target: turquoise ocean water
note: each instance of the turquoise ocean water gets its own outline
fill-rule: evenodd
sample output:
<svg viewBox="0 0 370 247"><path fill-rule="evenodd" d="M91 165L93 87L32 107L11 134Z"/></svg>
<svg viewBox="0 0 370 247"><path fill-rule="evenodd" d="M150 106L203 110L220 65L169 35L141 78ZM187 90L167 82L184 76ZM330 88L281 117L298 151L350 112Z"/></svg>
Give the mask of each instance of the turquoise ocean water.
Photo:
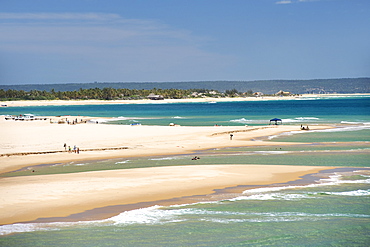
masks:
<svg viewBox="0 0 370 247"><path fill-rule="evenodd" d="M269 186L241 186L236 190L220 190L211 195L192 198L192 202L173 206L146 205L136 209L118 212L116 216L104 220L71 222L25 223L0 226L0 246L370 246L370 143L370 97L365 97L348 98L243 102L167 104L162 103L135 105L20 107L14 108L0 108L0 115L32 113L36 115L84 115L114 118L106 124L128 124L138 122L149 125L167 125L172 122L182 125L266 125L272 117L282 118L284 124L310 125L321 124L331 124L334 128L330 130L286 133L276 136L263 137L266 141L277 142L292 142L290 146L266 146L219 149L200 151L190 155L184 155L78 162L38 167L45 173L57 173L68 167L68 171L78 171L143 167L183 165L230 164L295 165L328 166L328 170L315 174L308 175L286 184L273 184ZM191 161L193 155L201 156L201 160ZM22 176L22 170L9 175Z"/></svg>

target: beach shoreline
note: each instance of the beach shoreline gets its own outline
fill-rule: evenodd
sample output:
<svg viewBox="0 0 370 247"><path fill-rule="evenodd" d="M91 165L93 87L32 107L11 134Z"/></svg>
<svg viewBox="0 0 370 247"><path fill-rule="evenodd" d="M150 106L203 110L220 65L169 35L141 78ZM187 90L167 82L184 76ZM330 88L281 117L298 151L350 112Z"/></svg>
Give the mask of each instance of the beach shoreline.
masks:
<svg viewBox="0 0 370 247"><path fill-rule="evenodd" d="M153 100L146 99L138 100L30 100L8 101L1 101L0 104L3 107L11 107L34 106L61 105L97 105L120 104L149 104L172 103L209 103L226 102L249 101L255 101L278 100L295 100L299 99L322 98L328 98L349 97L366 96L370 96L370 93L361 93L357 94L304 94L297 96L286 96L282 97L278 96L254 97L240 97L214 98L210 97L200 98L175 99Z"/></svg>
<svg viewBox="0 0 370 247"><path fill-rule="evenodd" d="M188 195L167 199L153 201L149 201L130 204L118 205L113 205L91 209L78 213L69 215L65 217L59 217L39 218L35 220L23 223L40 223L63 222L71 222L92 221L107 220L120 214L129 211L153 207L169 207L196 204L200 202L206 202L213 203L227 200L231 200L239 196L242 196L246 191L261 188L295 186L303 186L317 182L318 177L319 179L325 178L333 172L339 171L343 168L330 167L326 167L317 172L307 174L294 178L293 176L289 177L290 181L278 182L270 181L270 184L254 184L231 186L219 189L214 189L207 194L202 194ZM257 165L251 165L251 169ZM266 166L268 169L270 166Z"/></svg>
<svg viewBox="0 0 370 247"><path fill-rule="evenodd" d="M61 174L5 178L0 179L0 193L4 200L0 206L2 213L0 220L1 225L21 222L38 221L37 219L47 218L64 217L94 209L117 205L125 205L145 203L197 195L208 195L217 190L244 185L254 185L261 186L279 183L285 183L295 180L304 175L317 173L323 170L331 169L331 167L287 166L243 165L205 165L195 166L161 167L141 168L125 170L98 171L68 174ZM69 219L77 222L80 218Z"/></svg>
<svg viewBox="0 0 370 247"><path fill-rule="evenodd" d="M26 167L43 164L63 163L75 161L112 159L119 158L161 156L167 155L190 154L197 151L218 148L253 146L276 146L293 145L293 143L254 141L254 139L294 131L299 131L300 127L295 125L240 126L140 126L97 124L92 123L75 125L61 124L52 124L48 121L21 121L5 120L4 116L0 116L0 133L3 138L0 141L0 173L11 172ZM311 127L312 130L329 129L334 127L327 125L316 125ZM77 154L73 150L75 146L81 151ZM78 116L78 118L87 119L91 118ZM230 134L233 134L233 140L230 140ZM74 115L67 118L75 119ZM67 151L71 147L71 152Z"/></svg>

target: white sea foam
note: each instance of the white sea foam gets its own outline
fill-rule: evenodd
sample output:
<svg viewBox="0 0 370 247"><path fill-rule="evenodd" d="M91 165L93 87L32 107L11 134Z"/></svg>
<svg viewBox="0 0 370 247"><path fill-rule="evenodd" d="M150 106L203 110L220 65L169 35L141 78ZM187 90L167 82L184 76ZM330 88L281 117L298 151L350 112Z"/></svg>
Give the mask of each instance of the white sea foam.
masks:
<svg viewBox="0 0 370 247"><path fill-rule="evenodd" d="M345 121L341 121L342 124L362 124L362 122L357 122Z"/></svg>
<svg viewBox="0 0 370 247"><path fill-rule="evenodd" d="M180 214L184 212L183 210L179 211L180 210L159 210L160 206L153 206L151 207L138 209L124 212L118 215L105 220L107 222L112 221L116 224L157 224L163 222L174 222L179 221L173 217Z"/></svg>
<svg viewBox="0 0 370 247"><path fill-rule="evenodd" d="M38 231L47 231L58 230L69 227L91 226L96 225L128 224L153 224L162 222L175 222L177 219L172 219L174 215L181 214L181 212L168 210L159 210L160 206L151 207L128 211L107 219L102 220L90 221L68 222L35 223L20 223L0 226L0 235L6 235L14 233L31 232Z"/></svg>
<svg viewBox="0 0 370 247"><path fill-rule="evenodd" d="M274 193L270 193L268 194L257 194L246 196L240 196L230 200L230 201L247 200L263 200L261 201L268 200L297 200L305 198L308 198L309 196L302 194L294 194Z"/></svg>
<svg viewBox="0 0 370 247"><path fill-rule="evenodd" d="M123 161L117 162L114 164L124 164L129 162L131 160L127 160Z"/></svg>
<svg viewBox="0 0 370 247"><path fill-rule="evenodd" d="M313 117L296 117L298 118L290 119L282 119L282 122L285 123L292 123L309 122L316 122L320 120L319 118ZM241 119L236 119L230 120L230 122L243 123L256 123L254 124L268 123L268 120L264 119L253 119L239 118Z"/></svg>
<svg viewBox="0 0 370 247"><path fill-rule="evenodd" d="M280 134L276 135L272 135L267 138L270 140L278 137L285 136L290 136L294 134L303 133L307 133L309 132L295 131L291 131L289 132L284 132Z"/></svg>
<svg viewBox="0 0 370 247"><path fill-rule="evenodd" d="M305 150L297 151L295 152L302 153L325 153L329 152L333 153L336 152L345 153L362 152L370 150L370 148L360 148L356 149L342 150ZM294 153L293 151L292 153Z"/></svg>
<svg viewBox="0 0 370 247"><path fill-rule="evenodd" d="M236 119L230 120L230 122L246 124L267 124L269 123L268 120L264 119L253 119L239 118L241 119Z"/></svg>
<svg viewBox="0 0 370 247"><path fill-rule="evenodd" d="M134 210L122 213L119 215L106 220L106 222L112 221L114 225L139 224L162 224L174 222L179 222L188 220L183 216L191 215L204 216L198 220L222 223L242 222L247 221L251 222L262 221L285 221L300 220L309 218L314 219L314 218L319 219L333 217L370 217L369 215L357 214L343 214L339 213L323 214L315 214L299 212L246 212L224 211L215 211L202 209L186 208L179 209L165 208L157 206Z"/></svg>
<svg viewBox="0 0 370 247"><path fill-rule="evenodd" d="M171 118L175 119L183 119L185 117L178 116L176 116Z"/></svg>
<svg viewBox="0 0 370 247"><path fill-rule="evenodd" d="M6 235L16 233L39 231L51 231L74 227L103 226L112 225L123 226L135 224L148 224L152 225L188 221L189 217L185 216L192 215L197 216L197 220L219 223L261 222L275 222L311 220L309 221L321 220L334 217L369 218L370 215L334 213L326 214L313 214L301 212L248 212L226 211L217 211L195 208L186 208L189 204L166 207L158 206L153 206L124 212L118 215L107 219L94 221L67 222L37 223L13 224L0 226L0 235ZM288 186L286 187L281 187L263 188L248 190L249 195L239 197L232 200L298 200L304 198L312 198L313 196L309 194L299 194L295 193L289 194L280 193L258 194L249 194L252 192L256 193L280 191L289 188L294 188L311 187L309 186ZM361 190L356 191L340 192L325 192L329 194L344 196L368 196L370 191ZM322 181L326 185L329 183L337 181L340 176L334 176L328 179ZM221 203L219 201L206 203ZM203 202L193 204L201 204Z"/></svg>
<svg viewBox="0 0 370 247"><path fill-rule="evenodd" d="M361 130L370 129L370 126L350 126L346 127L342 127L330 129L316 130L312 130L309 132L342 132L353 131L357 131Z"/></svg>
<svg viewBox="0 0 370 247"><path fill-rule="evenodd" d="M147 159L150 160L155 161L166 160L170 160L181 159L178 157L164 157L162 158L157 158Z"/></svg>
<svg viewBox="0 0 370 247"><path fill-rule="evenodd" d="M274 154L283 154L292 153L292 151L254 151L253 153L265 155Z"/></svg>
<svg viewBox="0 0 370 247"><path fill-rule="evenodd" d="M230 122L243 123L249 123L253 121L254 120L248 120L244 118L240 118L242 119L238 119L230 120Z"/></svg>
<svg viewBox="0 0 370 247"><path fill-rule="evenodd" d="M326 185L326 184L330 185L347 184L369 184L370 182L370 178L358 180L343 180L341 175L334 175L332 176L331 176L327 179L323 179L319 180L322 181L322 185ZM365 176L363 177L367 177L369 176Z"/></svg>
<svg viewBox="0 0 370 247"><path fill-rule="evenodd" d="M320 192L328 195L348 196L369 196L370 194L370 190L363 190L359 189L361 190L350 191L340 192Z"/></svg>
<svg viewBox="0 0 370 247"><path fill-rule="evenodd" d="M306 131L308 132L296 131L284 132L280 134L276 135L269 136L268 139L270 140L278 137L285 136L290 136L296 134L301 134L314 133L312 132L319 133L325 133L338 132L357 131L368 129L370 129L370 125L356 125L358 126L339 127L330 129L314 130Z"/></svg>
<svg viewBox="0 0 370 247"><path fill-rule="evenodd" d="M37 231L51 231L60 230L60 229L74 226L91 225L96 224L101 222L97 221L80 221L78 222L61 222L39 223L19 223L7 225L1 225L0 228L0 236L2 235L6 235L14 233L32 232Z"/></svg>
<svg viewBox="0 0 370 247"><path fill-rule="evenodd" d="M321 119L314 117L296 117L298 118L290 119L282 119L282 122L285 123L289 123L306 122L318 122L316 121Z"/></svg>
<svg viewBox="0 0 370 247"><path fill-rule="evenodd" d="M200 220L216 223L220 223L227 224L231 223L254 222L276 222L297 221L315 221L322 220L339 217L341 218L345 217L356 218L369 218L370 215L360 214L344 214L340 213L322 214L316 214L300 212L269 212L263 213L247 212L245 213L241 213L237 214L239 218L222 217L224 218L218 217L209 217L203 218ZM236 214L229 214L226 212L220 212L220 215L225 216L234 215ZM212 215L211 213L206 215Z"/></svg>
<svg viewBox="0 0 370 247"><path fill-rule="evenodd" d="M35 231L50 230L50 229L53 230L52 226L49 224L47 224L44 226L40 224L13 224L9 225L4 225L0 226L0 235L6 235L14 233L31 232ZM53 228L56 229L58 228Z"/></svg>
<svg viewBox="0 0 370 247"><path fill-rule="evenodd" d="M319 120L319 118L315 117L298 117L294 119L298 120Z"/></svg>
<svg viewBox="0 0 370 247"><path fill-rule="evenodd" d="M245 190L242 195L230 200L230 201L243 200L290 200L306 198L308 196L303 194L275 193L276 192L284 190L300 189L317 187L338 185L341 184L370 184L370 178L358 180L343 180L341 175L333 175L326 179L321 179L318 183L301 186L292 186L294 185L275 187L267 187ZM341 195L368 195L369 191L364 191L366 192L360 190L355 192L342 193Z"/></svg>
<svg viewBox="0 0 370 247"><path fill-rule="evenodd" d="M120 121L127 120L131 122L138 122L138 120L149 119L159 119L157 118L151 118L135 117L130 117L118 116L120 117L106 118L102 118L90 120L90 122L95 123L97 122L102 123L117 121Z"/></svg>

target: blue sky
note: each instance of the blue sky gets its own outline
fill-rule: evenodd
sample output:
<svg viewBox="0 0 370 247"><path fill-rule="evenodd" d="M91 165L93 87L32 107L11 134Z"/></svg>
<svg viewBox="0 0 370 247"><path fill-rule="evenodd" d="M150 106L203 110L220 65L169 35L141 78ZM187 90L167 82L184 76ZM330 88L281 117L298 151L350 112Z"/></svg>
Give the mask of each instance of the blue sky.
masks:
<svg viewBox="0 0 370 247"><path fill-rule="evenodd" d="M0 0L0 84L58 83L77 82L149 82L227 80L302 79L364 77L370 76L370 0L150 0Z"/></svg>

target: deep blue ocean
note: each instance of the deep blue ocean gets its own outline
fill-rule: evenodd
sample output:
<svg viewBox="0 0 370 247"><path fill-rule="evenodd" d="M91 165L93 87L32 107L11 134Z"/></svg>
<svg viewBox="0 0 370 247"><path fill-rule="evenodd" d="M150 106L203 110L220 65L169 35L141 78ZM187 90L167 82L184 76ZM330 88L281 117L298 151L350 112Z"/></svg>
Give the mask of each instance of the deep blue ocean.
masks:
<svg viewBox="0 0 370 247"><path fill-rule="evenodd" d="M139 123L147 125L167 125L172 122L183 126L230 125L267 125L272 118L281 118L284 124L308 125L329 124L335 128L329 130L285 133L280 135L265 137L266 142L291 142L292 145L281 148L265 146L255 146L200 151L196 154L201 157L197 165L224 164L299 165L328 166L328 170L319 173L305 176L301 179L284 184L274 184L267 186L241 187L241 192L219 191L215 194L200 197L192 203L171 206L149 205L133 210L119 212L112 218L94 221L35 223L14 224L0 226L0 246L370 246L370 97L350 97L346 98L297 100L209 103L185 103L167 104L159 103L127 105L16 107L0 108L0 115L31 113L37 115L79 115L113 118L105 124L124 124ZM76 166L76 170L91 167L97 170L103 169L121 169L127 167L191 165L191 155L169 156L91 161L82 164L72 162L60 165ZM42 169L58 169L46 166Z"/></svg>

